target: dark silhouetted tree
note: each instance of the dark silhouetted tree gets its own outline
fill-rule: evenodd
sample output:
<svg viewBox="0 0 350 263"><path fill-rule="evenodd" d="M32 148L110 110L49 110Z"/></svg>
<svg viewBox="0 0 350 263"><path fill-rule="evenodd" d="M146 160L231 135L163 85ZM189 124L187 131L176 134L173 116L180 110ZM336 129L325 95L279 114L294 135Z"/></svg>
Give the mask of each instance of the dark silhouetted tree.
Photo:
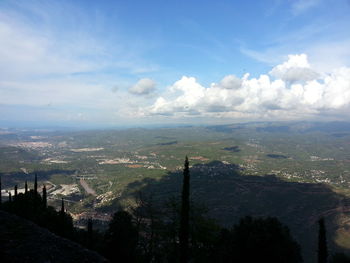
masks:
<svg viewBox="0 0 350 263"><path fill-rule="evenodd" d="M37 176L37 175L35 172L34 186L34 193L37 194L38 192Z"/></svg>
<svg viewBox="0 0 350 263"><path fill-rule="evenodd" d="M28 187L27 180L25 182L25 195L27 195L28 191Z"/></svg>
<svg viewBox="0 0 350 263"><path fill-rule="evenodd" d="M346 255L343 253L337 253L333 255L332 256L329 262L332 263L350 263L350 257Z"/></svg>
<svg viewBox="0 0 350 263"><path fill-rule="evenodd" d="M87 246L90 250L92 248L93 244L93 222L91 218L89 218L87 224Z"/></svg>
<svg viewBox="0 0 350 263"><path fill-rule="evenodd" d="M64 201L64 200L62 197L61 204L60 214L63 215L65 214Z"/></svg>
<svg viewBox="0 0 350 263"><path fill-rule="evenodd" d="M183 263L187 263L189 259L189 222L190 202L189 198L190 190L190 181L189 164L188 157L186 156L184 165L183 176L183 183L181 199L181 204L180 227L179 235L180 247L180 262Z"/></svg>
<svg viewBox="0 0 350 263"><path fill-rule="evenodd" d="M17 199L18 191L17 185L15 185L14 190L14 199Z"/></svg>
<svg viewBox="0 0 350 263"><path fill-rule="evenodd" d="M159 204L154 201L152 194L146 194L139 192L135 195L136 207L132 208L131 210L138 233L143 233L139 235L138 246L143 257L142 262L162 262L161 258L166 255L162 249L166 243L165 238L163 219L163 212ZM175 238L178 239L178 233Z"/></svg>
<svg viewBox="0 0 350 263"><path fill-rule="evenodd" d="M42 205L46 202L47 195L45 185L43 191L43 195L42 197L32 189L25 194L18 192L17 186L15 186L15 195L13 199L10 191L9 194L9 202L4 202L2 205L2 209L9 212L25 218L34 222L39 225L48 229L52 232L67 238L73 239L75 232L73 225L72 217L67 213L63 213L50 206L46 206ZM62 199L62 205L61 210L64 211L64 204Z"/></svg>
<svg viewBox="0 0 350 263"><path fill-rule="evenodd" d="M69 238L72 238L73 234L73 230L74 230L72 218L65 210L64 200L62 197L61 204L61 208L59 212L58 213L59 219L58 217L57 227L57 231L59 235Z"/></svg>
<svg viewBox="0 0 350 263"><path fill-rule="evenodd" d="M0 177L0 206L1 208L2 200L2 188L1 175Z"/></svg>
<svg viewBox="0 0 350 263"><path fill-rule="evenodd" d="M46 210L47 206L47 194L46 187L44 184L42 191L42 196L43 206Z"/></svg>
<svg viewBox="0 0 350 263"><path fill-rule="evenodd" d="M132 216L128 212L124 211L117 211L114 215L109 225L109 229L107 230L105 238L106 246L106 256L113 262L136 262L136 257L135 253L137 245L138 239L138 233L136 228L132 221Z"/></svg>
<svg viewBox="0 0 350 263"><path fill-rule="evenodd" d="M288 228L284 226L275 218L258 218L246 217L241 219L238 225L235 225L231 231L227 230L222 231L218 244L214 252L213 261L222 262L258 262L281 263L297 263L302 262L300 247L291 236Z"/></svg>
<svg viewBox="0 0 350 263"><path fill-rule="evenodd" d="M327 242L326 237L326 231L324 218L320 218L318 222L319 226L318 245L318 263L326 263L328 258Z"/></svg>
<svg viewBox="0 0 350 263"><path fill-rule="evenodd" d="M38 193L37 175L37 174L35 172L34 185L33 193L31 193L31 197L33 198L34 207L33 208L34 210L38 210L41 206L39 201L40 195Z"/></svg>

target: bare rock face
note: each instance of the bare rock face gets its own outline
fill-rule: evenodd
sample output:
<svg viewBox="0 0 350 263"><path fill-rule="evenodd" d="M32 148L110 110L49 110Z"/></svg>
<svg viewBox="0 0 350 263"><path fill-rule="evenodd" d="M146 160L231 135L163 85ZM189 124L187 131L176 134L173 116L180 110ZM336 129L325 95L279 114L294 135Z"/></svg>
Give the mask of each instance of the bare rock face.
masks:
<svg viewBox="0 0 350 263"><path fill-rule="evenodd" d="M108 261L97 253L84 248L78 244L66 239L57 236L45 229L38 226L27 220L0 210L0 262L16 263L17 262L51 263L88 262L99 262L107 263Z"/></svg>

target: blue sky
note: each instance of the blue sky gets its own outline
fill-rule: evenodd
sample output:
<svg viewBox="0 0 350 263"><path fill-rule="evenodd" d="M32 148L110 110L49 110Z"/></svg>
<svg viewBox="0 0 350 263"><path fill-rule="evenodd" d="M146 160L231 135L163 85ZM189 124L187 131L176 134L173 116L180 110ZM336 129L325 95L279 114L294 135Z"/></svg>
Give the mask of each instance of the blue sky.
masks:
<svg viewBox="0 0 350 263"><path fill-rule="evenodd" d="M41 125L88 125L103 126L138 125L164 123L227 123L240 121L312 119L325 120L345 120L349 117L350 101L350 0L313 0L219 1L11 1L1 0L0 5L0 125L26 124Z"/></svg>

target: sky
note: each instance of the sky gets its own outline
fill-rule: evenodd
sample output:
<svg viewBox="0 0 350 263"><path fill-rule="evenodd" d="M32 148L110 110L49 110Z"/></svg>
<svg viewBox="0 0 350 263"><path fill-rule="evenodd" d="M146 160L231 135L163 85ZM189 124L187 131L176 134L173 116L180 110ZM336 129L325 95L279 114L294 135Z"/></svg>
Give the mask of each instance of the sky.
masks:
<svg viewBox="0 0 350 263"><path fill-rule="evenodd" d="M350 114L350 0L285 0L207 1L203 0L149 1L136 0L122 1L55 0L33 1L0 0L0 126L91 126L102 127L137 126L157 124L212 124L254 121L326 120L349 120Z"/></svg>

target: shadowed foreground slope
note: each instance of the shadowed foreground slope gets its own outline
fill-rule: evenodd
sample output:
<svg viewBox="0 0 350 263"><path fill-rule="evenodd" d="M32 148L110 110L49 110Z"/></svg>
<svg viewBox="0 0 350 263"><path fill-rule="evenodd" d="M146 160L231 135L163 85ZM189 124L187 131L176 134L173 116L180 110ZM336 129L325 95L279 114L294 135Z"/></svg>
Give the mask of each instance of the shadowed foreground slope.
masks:
<svg viewBox="0 0 350 263"><path fill-rule="evenodd" d="M73 242L55 235L45 229L40 227L29 221L3 211L0 211L0 252L1 262L31 262L38 263L49 262L53 263L63 262L67 263L72 262L109 262L98 254L86 249L79 245Z"/></svg>
<svg viewBox="0 0 350 263"><path fill-rule="evenodd" d="M277 217L281 222L289 227L292 234L301 245L303 256L305 262L315 262L317 253L317 238L318 228L317 222L320 217L324 217L326 221L327 232L331 253L341 250L335 243L334 239L339 226L339 219L349 217L348 201L346 197L333 192L327 185L321 184L286 182L272 176L245 176L240 174L239 168L235 165L215 161L207 164L194 165L191 169L191 199L197 202L205 204L209 209L209 215L217 220L221 225L229 227L238 222L240 218L248 215L256 217ZM169 173L169 174L160 180L146 179L130 184L121 199L130 197L139 191L146 193L152 193L153 199L162 202L170 196L179 196L182 178L181 172Z"/></svg>

